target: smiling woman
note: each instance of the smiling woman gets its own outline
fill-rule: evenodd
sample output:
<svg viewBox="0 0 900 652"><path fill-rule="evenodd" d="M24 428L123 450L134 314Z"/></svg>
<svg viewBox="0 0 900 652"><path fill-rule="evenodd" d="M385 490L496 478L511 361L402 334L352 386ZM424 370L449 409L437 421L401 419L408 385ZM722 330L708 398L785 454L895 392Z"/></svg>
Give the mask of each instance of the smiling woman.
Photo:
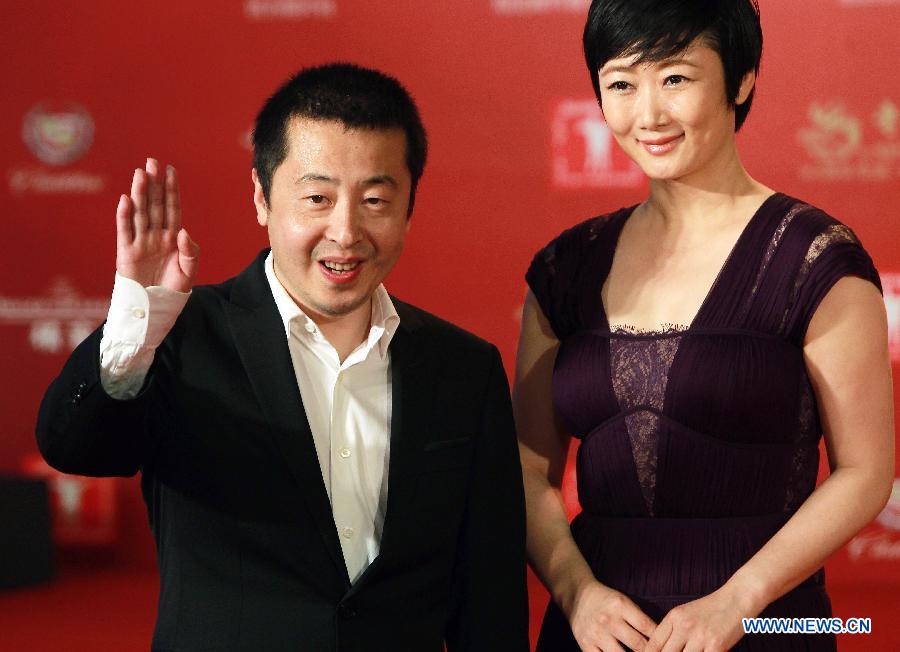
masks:
<svg viewBox="0 0 900 652"><path fill-rule="evenodd" d="M601 100L607 124L618 143L651 179L678 178L685 180L693 173L714 166L733 165L738 162L733 135L735 127L734 111L727 103L722 61L717 52L709 46L701 35L681 53L657 62L645 61L637 54L610 60L599 70ZM755 72L749 71L742 78L735 101L739 105L744 104L755 86Z"/></svg>
<svg viewBox="0 0 900 652"><path fill-rule="evenodd" d="M743 636L742 617L829 617L831 612L821 567L824 560L877 514L887 500L893 477L893 414L885 315L877 270L851 230L824 212L758 183L742 166L735 139L752 103L762 46L758 9L752 0L594 0L583 32L587 68L607 125L621 147L649 178L649 195L643 203L576 224L537 253L526 276L530 289L523 314L514 396L527 500L529 558L553 598L543 623L537 650L660 651L835 650L835 636ZM561 498L562 477L571 437L579 439L577 475L581 512L569 527ZM824 435L832 474L816 489L819 442Z"/></svg>

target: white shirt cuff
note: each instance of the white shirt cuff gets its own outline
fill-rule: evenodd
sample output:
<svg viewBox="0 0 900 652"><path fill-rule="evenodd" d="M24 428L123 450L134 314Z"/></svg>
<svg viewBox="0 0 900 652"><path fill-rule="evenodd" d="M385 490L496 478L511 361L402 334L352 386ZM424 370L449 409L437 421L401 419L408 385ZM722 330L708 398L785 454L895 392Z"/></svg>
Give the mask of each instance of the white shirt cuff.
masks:
<svg viewBox="0 0 900 652"><path fill-rule="evenodd" d="M121 399L133 398L139 392L153 360L156 349L171 329L188 300L190 293L182 293L159 286L152 286L145 288L135 281L122 276L117 272L110 306L100 345L100 376L103 387L110 396Z"/></svg>

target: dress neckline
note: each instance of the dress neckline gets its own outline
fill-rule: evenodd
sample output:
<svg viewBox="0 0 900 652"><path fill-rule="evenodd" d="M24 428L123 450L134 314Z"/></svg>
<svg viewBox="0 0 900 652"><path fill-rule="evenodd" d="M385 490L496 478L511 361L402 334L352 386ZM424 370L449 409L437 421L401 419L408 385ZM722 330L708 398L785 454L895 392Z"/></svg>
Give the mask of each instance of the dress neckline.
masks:
<svg viewBox="0 0 900 652"><path fill-rule="evenodd" d="M666 337L691 331L697 328L713 297L716 293L737 254L744 248L745 241L749 240L756 224L766 212L765 210L776 198L781 197L783 193L775 192L765 198L744 226L721 266L695 314L687 325L674 322L666 322L652 329L645 329L626 324L616 324L615 330L610 323L602 295L602 289L608 278L621 233L626 223L636 209L637 204L620 212L620 217L611 238L611 248L608 254L608 262L600 280L597 295L602 329L618 336L635 336L643 338L657 335Z"/></svg>

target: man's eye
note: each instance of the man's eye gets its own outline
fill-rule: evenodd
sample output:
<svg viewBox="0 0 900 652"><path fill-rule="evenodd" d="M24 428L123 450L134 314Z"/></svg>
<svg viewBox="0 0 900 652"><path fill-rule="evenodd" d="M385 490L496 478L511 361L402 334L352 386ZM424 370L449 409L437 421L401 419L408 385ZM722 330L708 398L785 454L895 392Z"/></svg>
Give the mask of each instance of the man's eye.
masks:
<svg viewBox="0 0 900 652"><path fill-rule="evenodd" d="M311 203L316 204L322 204L326 199L324 196L320 195L312 195L307 198Z"/></svg>
<svg viewBox="0 0 900 652"><path fill-rule="evenodd" d="M378 197L367 197L364 201L368 204L374 206L385 204L387 202L383 199Z"/></svg>

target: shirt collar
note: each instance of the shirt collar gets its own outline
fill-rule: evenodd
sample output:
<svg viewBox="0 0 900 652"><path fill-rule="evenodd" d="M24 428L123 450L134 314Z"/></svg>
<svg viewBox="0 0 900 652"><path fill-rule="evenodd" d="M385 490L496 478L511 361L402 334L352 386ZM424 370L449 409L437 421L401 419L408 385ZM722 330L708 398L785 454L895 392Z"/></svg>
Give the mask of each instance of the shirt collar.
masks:
<svg viewBox="0 0 900 652"><path fill-rule="evenodd" d="M400 318L390 297L383 284L379 284L373 294L371 320L368 336L364 343L366 354L377 345L382 360L387 355L389 345L400 323ZM311 334L318 328L313 320L305 314L290 296L274 273L273 254L270 250L264 264L265 274L285 330L286 337L290 337L293 326L304 333Z"/></svg>

